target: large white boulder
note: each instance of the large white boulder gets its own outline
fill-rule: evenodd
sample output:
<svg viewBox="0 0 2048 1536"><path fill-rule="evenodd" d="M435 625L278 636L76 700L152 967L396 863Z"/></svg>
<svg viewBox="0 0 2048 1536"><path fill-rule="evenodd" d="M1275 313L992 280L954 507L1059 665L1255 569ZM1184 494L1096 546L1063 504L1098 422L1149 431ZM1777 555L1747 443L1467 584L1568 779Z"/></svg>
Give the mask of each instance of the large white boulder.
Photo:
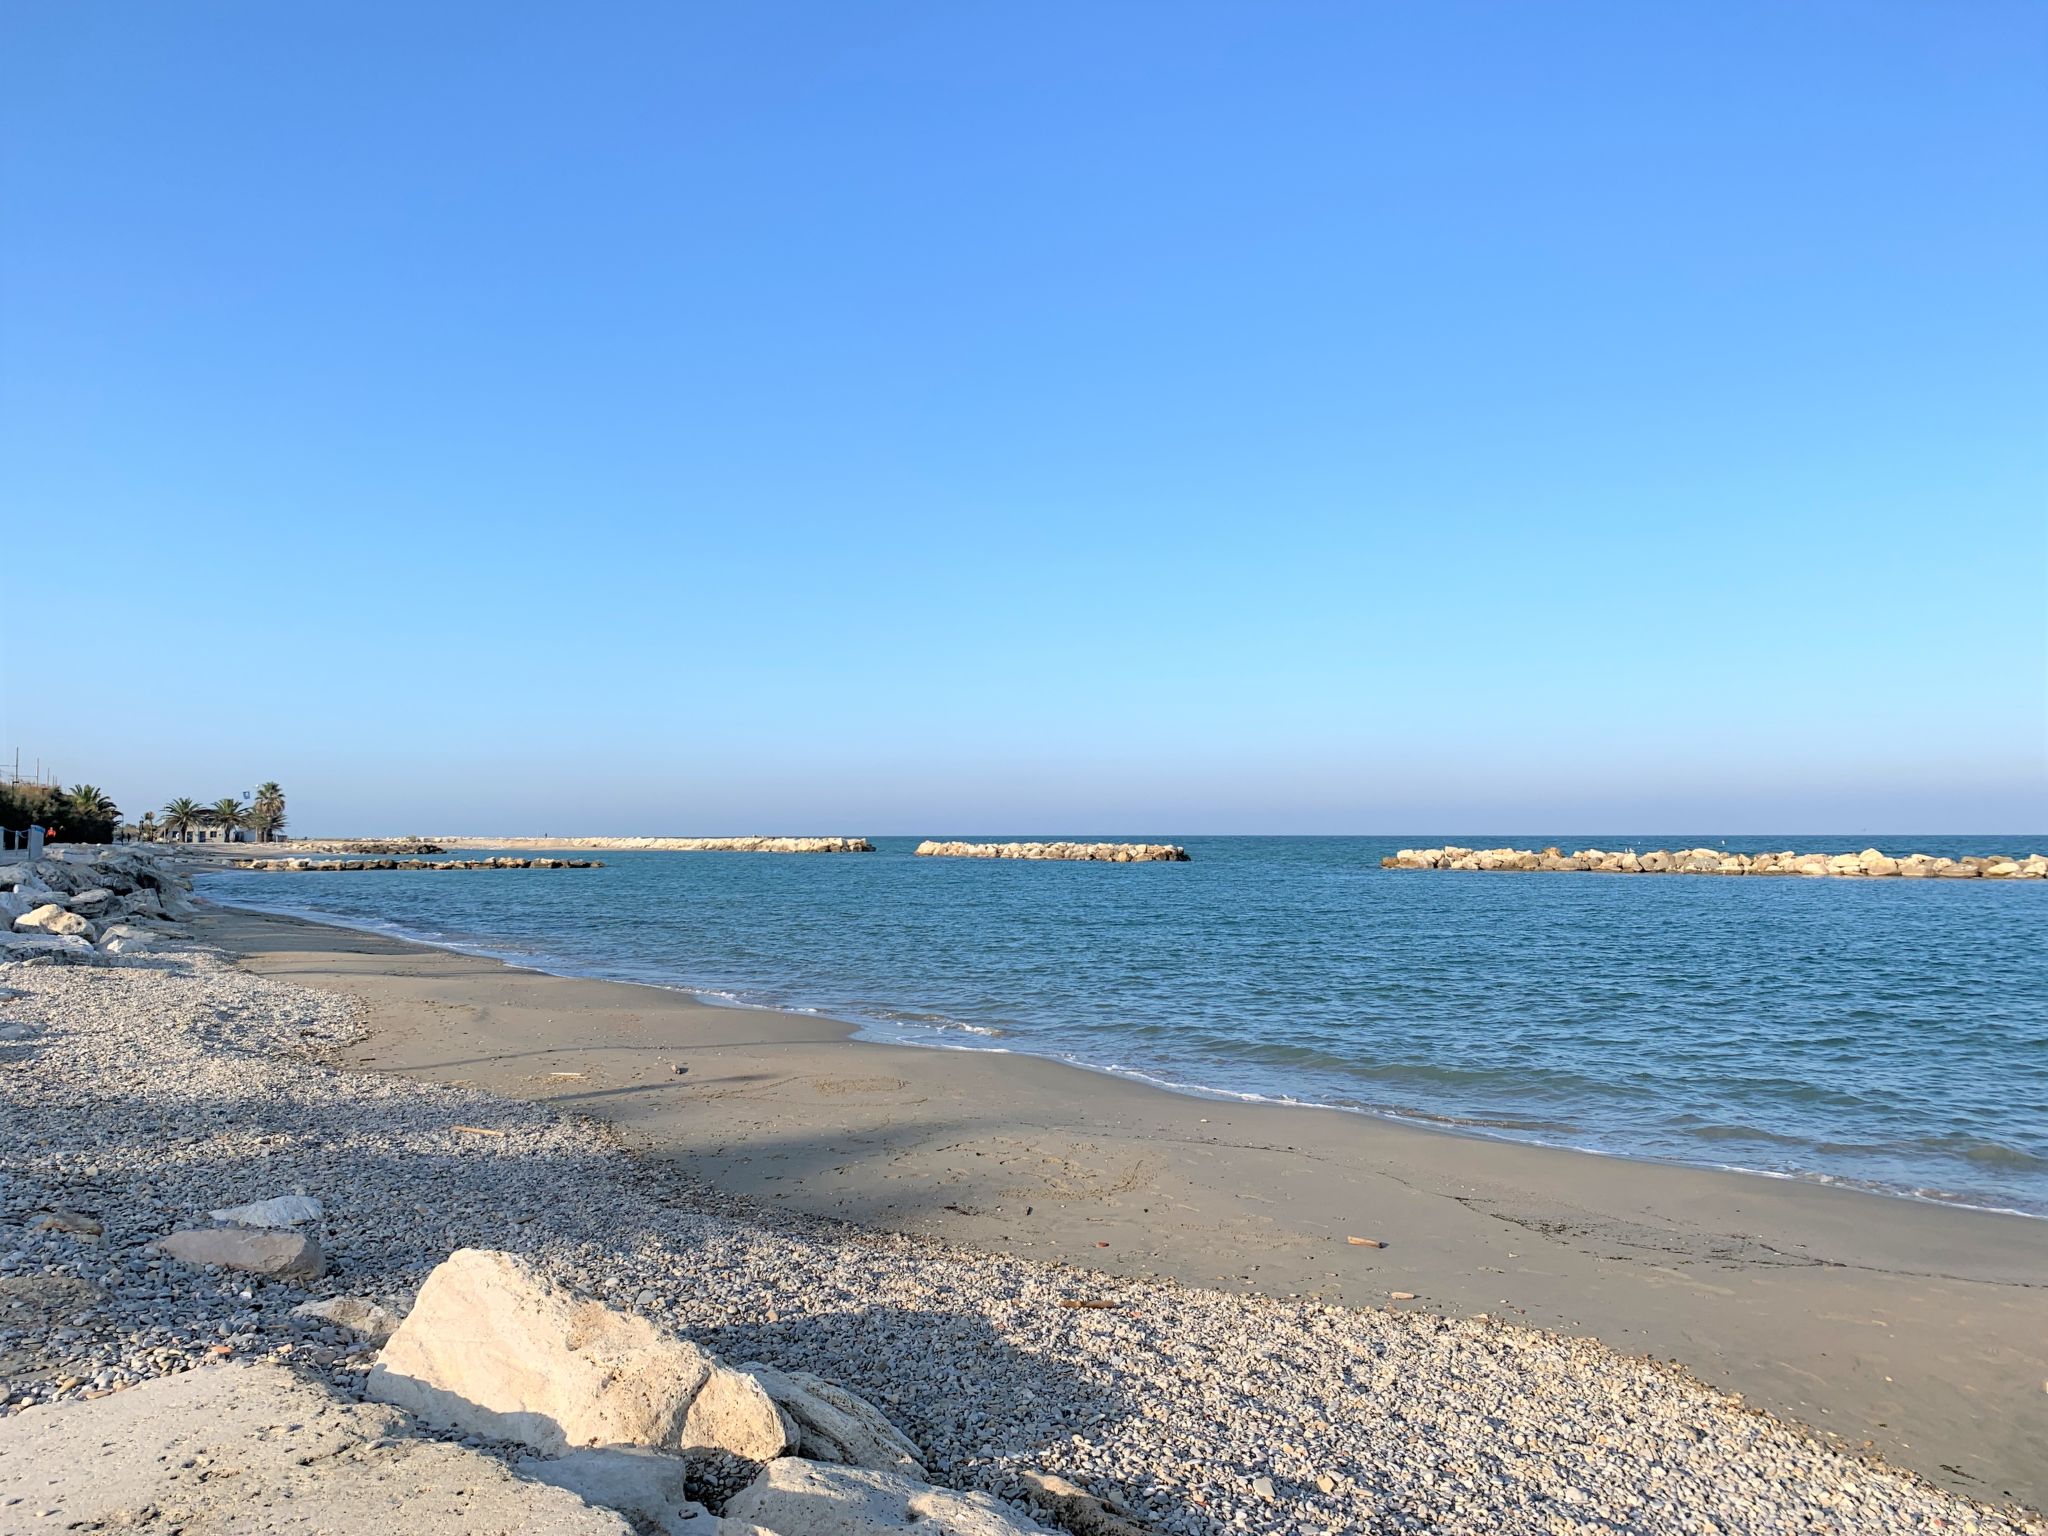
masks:
<svg viewBox="0 0 2048 1536"><path fill-rule="evenodd" d="M898 1472L923 1479L922 1451L873 1405L843 1387L800 1369L787 1371L750 1361L739 1368L762 1382L776 1402L795 1423L799 1433L798 1455L809 1459Z"/></svg>
<svg viewBox="0 0 2048 1536"><path fill-rule="evenodd" d="M780 1457L796 1447L799 1432L759 1380L721 1364L712 1354L646 1320L575 1296L542 1276L524 1259L500 1251L458 1250L430 1274L406 1320L389 1341L367 1383L368 1395L459 1431L515 1441L552 1456L585 1446L626 1445L669 1451L716 1447L757 1461Z"/></svg>
<svg viewBox="0 0 2048 1536"><path fill-rule="evenodd" d="M148 1250L194 1266L217 1266L275 1279L299 1281L320 1278L326 1266L319 1242L302 1234L226 1228L178 1231L148 1245Z"/></svg>
<svg viewBox="0 0 2048 1536"><path fill-rule="evenodd" d="M29 933L38 932L59 936L80 936L90 941L96 934L93 924L83 917L53 903L45 903L14 919L13 926L17 932Z"/></svg>
<svg viewBox="0 0 2048 1536"><path fill-rule="evenodd" d="M1028 1536L1044 1529L985 1494L933 1488L919 1480L873 1469L828 1465L795 1457L772 1461L752 1483L728 1501L722 1515L728 1523L743 1522L796 1536L896 1536L913 1528L922 1536Z"/></svg>
<svg viewBox="0 0 2048 1536"><path fill-rule="evenodd" d="M466 1536L478 1532L547 1532L551 1536L631 1536L633 1528L620 1513L593 1507L572 1490L516 1476L496 1459L452 1443L417 1438L402 1415L386 1407L348 1403L279 1367L240 1362L164 1377L100 1399L37 1406L0 1420L0 1531L180 1529L189 1533L270 1533L275 1536Z"/></svg>

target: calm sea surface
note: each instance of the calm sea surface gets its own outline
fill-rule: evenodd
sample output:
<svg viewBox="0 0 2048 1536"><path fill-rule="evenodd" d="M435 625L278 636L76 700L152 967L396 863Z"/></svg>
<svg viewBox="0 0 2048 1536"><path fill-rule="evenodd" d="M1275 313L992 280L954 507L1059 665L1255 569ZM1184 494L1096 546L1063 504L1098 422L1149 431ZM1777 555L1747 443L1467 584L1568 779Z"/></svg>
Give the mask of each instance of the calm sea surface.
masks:
<svg viewBox="0 0 2048 1536"><path fill-rule="evenodd" d="M857 1023L867 1037L927 1045L1028 1051L1206 1092L1341 1106L1502 1137L1805 1177L2048 1216L2048 883L1381 871L1377 860L1400 845L1860 849L1869 839L1801 835L1738 839L1607 834L1372 838L1192 838L1190 864L1106 865L912 858L913 839L887 839L865 856L605 852L602 871L231 873L201 877L202 894L235 905L327 918L565 973L671 985L737 1002L817 1011ZM1882 839L1885 850L1964 854L2048 848L2041 837Z"/></svg>

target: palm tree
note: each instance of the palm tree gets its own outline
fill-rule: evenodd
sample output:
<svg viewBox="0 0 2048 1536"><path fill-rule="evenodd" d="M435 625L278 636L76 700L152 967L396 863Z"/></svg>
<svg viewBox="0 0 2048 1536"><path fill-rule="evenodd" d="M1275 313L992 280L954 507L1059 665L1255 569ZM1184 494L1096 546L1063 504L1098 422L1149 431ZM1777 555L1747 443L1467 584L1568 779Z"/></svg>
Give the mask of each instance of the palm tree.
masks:
<svg viewBox="0 0 2048 1536"><path fill-rule="evenodd" d="M261 841L268 842L284 827L286 819L286 798L281 786L274 781L267 781L255 790L249 814L248 825L257 832Z"/></svg>
<svg viewBox="0 0 2048 1536"><path fill-rule="evenodd" d="M206 809L188 797L179 797L167 803L162 812L164 829L172 837L181 841L189 840L190 833L206 818Z"/></svg>
<svg viewBox="0 0 2048 1536"><path fill-rule="evenodd" d="M135 830L137 835L142 841L156 841L157 829L155 813L146 811L141 816L136 824Z"/></svg>
<svg viewBox="0 0 2048 1536"><path fill-rule="evenodd" d="M220 829L222 841L231 840L233 832L247 823L249 807L235 796L228 796L205 808L204 814L207 822Z"/></svg>
<svg viewBox="0 0 2048 1536"><path fill-rule="evenodd" d="M69 811L81 820L92 821L117 820L120 814L117 805L99 787L88 784L76 784L65 793Z"/></svg>

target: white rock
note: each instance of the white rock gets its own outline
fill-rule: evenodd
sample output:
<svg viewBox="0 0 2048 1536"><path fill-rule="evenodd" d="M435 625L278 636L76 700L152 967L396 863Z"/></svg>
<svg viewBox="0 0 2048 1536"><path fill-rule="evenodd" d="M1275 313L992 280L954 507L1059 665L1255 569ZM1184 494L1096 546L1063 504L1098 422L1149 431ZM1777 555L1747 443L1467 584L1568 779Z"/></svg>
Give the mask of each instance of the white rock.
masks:
<svg viewBox="0 0 2048 1536"><path fill-rule="evenodd" d="M913 1528L927 1536L1022 1536L1044 1530L988 1495L933 1488L922 1481L874 1469L827 1465L796 1458L772 1461L752 1483L726 1503L724 1518L799 1536L884 1536Z"/></svg>
<svg viewBox="0 0 2048 1536"><path fill-rule="evenodd" d="M148 1250L196 1266L219 1266L277 1279L298 1280L318 1278L325 1270L324 1256L317 1241L300 1234L236 1229L195 1229L177 1232L148 1245Z"/></svg>
<svg viewBox="0 0 2048 1536"><path fill-rule="evenodd" d="M144 955L160 953L165 947L157 937L139 936L121 936L103 943L100 947L103 953L116 956L127 955Z"/></svg>
<svg viewBox="0 0 2048 1536"><path fill-rule="evenodd" d="M284 1228L320 1220L323 1214L323 1207L319 1199L301 1194L290 1194L248 1204L210 1211L208 1216L215 1221L256 1228Z"/></svg>
<svg viewBox="0 0 2048 1536"><path fill-rule="evenodd" d="M512 1254L464 1248L430 1273L411 1312L386 1346L366 1385L367 1394L450 1428L519 1442L550 1455L589 1445L625 1445L667 1450L718 1448L758 1461L780 1456L795 1447L798 1433L759 1380L722 1365L709 1353L643 1319L574 1297Z"/></svg>
<svg viewBox="0 0 2048 1536"><path fill-rule="evenodd" d="M30 933L38 932L61 936L81 936L89 940L96 934L93 925L85 918L53 903L45 903L14 919L13 926L17 932Z"/></svg>
<svg viewBox="0 0 2048 1536"><path fill-rule="evenodd" d="M591 1505L614 1510L662 1536L715 1536L720 1523L686 1494L684 1463L678 1458L642 1448L613 1446L568 1452L559 1458L523 1457L513 1463L518 1475L573 1492Z"/></svg>
<svg viewBox="0 0 2048 1536"><path fill-rule="evenodd" d="M806 1371L785 1371L754 1361L738 1368L760 1380L774 1400L796 1424L800 1435L797 1454L810 1459L899 1472L923 1479L922 1451L875 1407L849 1390Z"/></svg>
<svg viewBox="0 0 2048 1536"><path fill-rule="evenodd" d="M90 916L96 916L115 901L115 893L103 887L94 887L82 891L73 896L68 903L70 910Z"/></svg>
<svg viewBox="0 0 2048 1536"><path fill-rule="evenodd" d="M282 1536L466 1536L478 1532L545 1532L552 1536L632 1536L625 1517L591 1505L567 1489L517 1477L489 1455L412 1435L403 1416L385 1407L348 1403L276 1366L238 1363L170 1375L97 1400L37 1406L0 1420L0 1531L179 1528L189 1533L272 1533Z"/></svg>
<svg viewBox="0 0 2048 1536"><path fill-rule="evenodd" d="M322 1322L345 1329L381 1344L396 1330L402 1320L397 1313L374 1301L362 1298L343 1296L309 1301L292 1308L293 1316Z"/></svg>

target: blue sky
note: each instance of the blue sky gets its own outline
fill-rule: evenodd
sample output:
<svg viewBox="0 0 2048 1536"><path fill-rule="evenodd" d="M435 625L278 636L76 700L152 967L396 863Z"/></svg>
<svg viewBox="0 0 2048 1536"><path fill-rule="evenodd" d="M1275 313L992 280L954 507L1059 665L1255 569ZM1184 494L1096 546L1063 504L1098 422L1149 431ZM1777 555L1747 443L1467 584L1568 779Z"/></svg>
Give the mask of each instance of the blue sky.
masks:
<svg viewBox="0 0 2048 1536"><path fill-rule="evenodd" d="M0 4L0 612L0 747L104 784L130 809L283 780L303 831L1390 831L1521 827L2023 831L2048 825L2048 8L2026 3L709 5Z"/></svg>

